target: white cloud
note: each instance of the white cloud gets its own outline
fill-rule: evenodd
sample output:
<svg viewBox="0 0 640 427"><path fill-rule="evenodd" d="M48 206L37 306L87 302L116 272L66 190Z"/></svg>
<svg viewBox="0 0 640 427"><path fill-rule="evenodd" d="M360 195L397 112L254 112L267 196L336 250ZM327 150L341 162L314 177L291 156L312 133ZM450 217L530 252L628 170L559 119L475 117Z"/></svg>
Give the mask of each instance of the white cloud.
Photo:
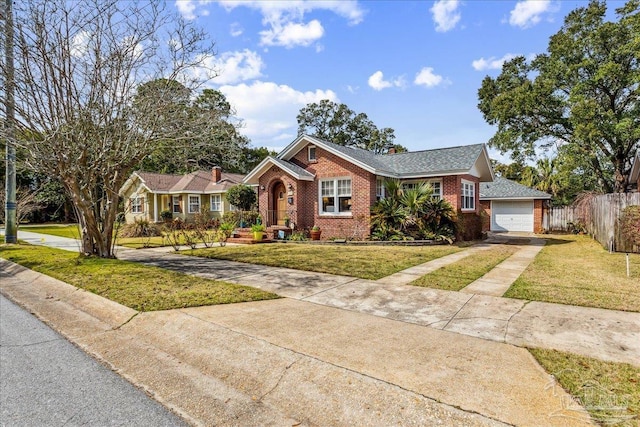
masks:
<svg viewBox="0 0 640 427"><path fill-rule="evenodd" d="M195 19L198 15L203 16L209 15L208 10L202 8L214 0L176 0L175 5L181 15L184 19L191 20ZM198 13L196 13L196 9L198 9Z"/></svg>
<svg viewBox="0 0 640 427"><path fill-rule="evenodd" d="M255 52L246 49L242 51L226 52L214 58L214 64L219 71L219 75L216 79L216 84L230 84L242 81L250 80L258 78L262 76L261 70L265 66L261 57Z"/></svg>
<svg viewBox="0 0 640 427"><path fill-rule="evenodd" d="M88 51L89 47L89 43L91 40L91 35L88 31L82 30L74 35L71 41L71 53L72 57L81 57L85 55Z"/></svg>
<svg viewBox="0 0 640 427"><path fill-rule="evenodd" d="M350 25L356 25L362 21L365 12L356 1L349 0L317 1L296 0L284 1L253 1L223 0L218 3L228 11L232 10L238 7L245 7L259 11L263 15L262 24L267 28L260 32L262 45L269 46L284 46L288 48L296 46L309 46L324 36L324 29L319 20L315 19L305 22L304 18L306 14L316 10L330 11L348 20Z"/></svg>
<svg viewBox="0 0 640 427"><path fill-rule="evenodd" d="M416 75L414 82L415 85L422 85L428 88L434 87L445 84L450 83L449 81L441 76L433 73L433 67L424 67Z"/></svg>
<svg viewBox="0 0 640 427"><path fill-rule="evenodd" d="M231 24L230 29L230 35L233 37L237 37L243 34L244 29L242 27L239 22L235 22Z"/></svg>
<svg viewBox="0 0 640 427"><path fill-rule="evenodd" d="M232 84L244 81L256 79L262 76L262 71L264 64L261 57L255 52L246 49L242 51L235 51L225 52L216 56L208 56L201 60L201 66L193 68L189 70L189 76L197 80L204 81L215 78L212 84Z"/></svg>
<svg viewBox="0 0 640 427"><path fill-rule="evenodd" d="M439 0L434 3L430 10L433 16L433 19L436 25L436 31L441 32L446 32L453 29L460 20L462 15L457 10L460 3L458 0Z"/></svg>
<svg viewBox="0 0 640 427"><path fill-rule="evenodd" d="M407 86L403 76L401 76L389 81L385 80L382 71L377 71L369 77L368 81L368 85L375 90L379 91L386 88L393 87L402 87Z"/></svg>
<svg viewBox="0 0 640 427"><path fill-rule="evenodd" d="M274 23L271 28L260 32L262 45L271 46L283 46L289 48L296 46L308 46L321 38L324 34L324 29L318 20L312 20L306 24L289 22L283 25L279 23Z"/></svg>
<svg viewBox="0 0 640 427"><path fill-rule="evenodd" d="M518 2L510 13L509 21L510 25L522 28L528 28L537 24L541 19L541 15L546 12L550 11L551 7L551 0L524 0Z"/></svg>
<svg viewBox="0 0 640 427"><path fill-rule="evenodd" d="M516 57L518 55L507 53L503 57L499 58L491 57L486 59L482 58L472 61L472 67L477 71L501 69L504 62L506 62Z"/></svg>
<svg viewBox="0 0 640 427"><path fill-rule="evenodd" d="M255 146L274 146L276 141L284 141L289 142L294 139L297 132L297 126L296 117L300 109L309 103L318 102L323 99L339 102L337 95L331 90L320 90L302 92L286 85L281 85L271 82L256 81L250 84L226 85L219 87L220 90L235 109L238 117L244 120L245 126L241 132L250 138Z"/></svg>

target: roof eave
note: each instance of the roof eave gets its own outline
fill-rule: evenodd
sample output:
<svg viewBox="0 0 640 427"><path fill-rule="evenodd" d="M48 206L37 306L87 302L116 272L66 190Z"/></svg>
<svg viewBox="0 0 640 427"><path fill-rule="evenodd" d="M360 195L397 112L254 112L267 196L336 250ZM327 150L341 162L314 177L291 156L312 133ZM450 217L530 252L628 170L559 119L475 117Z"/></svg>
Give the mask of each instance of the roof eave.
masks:
<svg viewBox="0 0 640 427"><path fill-rule="evenodd" d="M258 180L266 171L271 164L278 167L283 169L286 173L298 180L307 181L313 181L315 177L311 176L301 175L292 170L285 165L278 163L276 159L270 156L268 156L245 177L242 183L249 185L258 185Z"/></svg>
<svg viewBox="0 0 640 427"><path fill-rule="evenodd" d="M519 197L507 196L479 196L479 200L483 201L485 200L489 201L490 200L551 200L553 196L547 195L545 196L523 196Z"/></svg>

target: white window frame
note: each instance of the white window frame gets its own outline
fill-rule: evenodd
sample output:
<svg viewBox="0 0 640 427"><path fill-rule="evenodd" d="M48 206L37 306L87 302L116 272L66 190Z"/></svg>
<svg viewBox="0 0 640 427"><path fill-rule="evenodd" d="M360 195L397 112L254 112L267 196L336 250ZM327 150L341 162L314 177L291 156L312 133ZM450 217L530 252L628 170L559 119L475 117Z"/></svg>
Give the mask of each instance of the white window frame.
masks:
<svg viewBox="0 0 640 427"><path fill-rule="evenodd" d="M130 209L131 213L136 214L140 214L144 212L144 197L136 195L130 198Z"/></svg>
<svg viewBox="0 0 640 427"><path fill-rule="evenodd" d="M475 211L476 209L475 197L476 191L474 182L468 181L463 179L461 182L461 211ZM468 200L472 203L467 204Z"/></svg>
<svg viewBox="0 0 640 427"><path fill-rule="evenodd" d="M211 194L210 197L210 211L215 212L222 212L223 208L223 204L222 195L220 194ZM214 199L218 199L217 200L214 205Z"/></svg>
<svg viewBox="0 0 640 427"><path fill-rule="evenodd" d="M172 195L171 197L171 201L172 205L171 206L171 210L173 214L177 214L182 213L181 203L180 196L178 195ZM177 206L177 211L176 209Z"/></svg>
<svg viewBox="0 0 640 427"><path fill-rule="evenodd" d="M311 162L316 162L317 160L317 148L315 145L311 145L306 148L308 148L307 153L308 151L308 161ZM311 154L313 150L313 158Z"/></svg>
<svg viewBox="0 0 640 427"><path fill-rule="evenodd" d="M412 180L404 181L401 183L403 190L410 187L407 186L416 186L422 183L429 184L434 191L435 189L434 184L438 184L438 192L434 192L431 199L437 200L441 200L443 197L442 192L443 184L442 179L425 179L423 180Z"/></svg>
<svg viewBox="0 0 640 427"><path fill-rule="evenodd" d="M380 178L376 178L376 200L381 200L385 198L386 196L386 191L384 183L384 179Z"/></svg>
<svg viewBox="0 0 640 427"><path fill-rule="evenodd" d="M187 197L188 213L191 214L200 213L201 205L201 196L196 194L189 194ZM191 198L193 197L197 197L198 202L197 203L198 209L194 211L193 209L192 211L192 205Z"/></svg>
<svg viewBox="0 0 640 427"><path fill-rule="evenodd" d="M318 214L321 216L352 216L352 210L340 212L340 198L349 198L353 203L353 181L351 177L347 176L348 177L339 177L320 179L318 183ZM334 206L337 211L329 212L323 211L323 199L322 184L325 182L332 182L333 190L333 195L328 195L325 197L333 197ZM340 194L340 181L349 181L349 193Z"/></svg>

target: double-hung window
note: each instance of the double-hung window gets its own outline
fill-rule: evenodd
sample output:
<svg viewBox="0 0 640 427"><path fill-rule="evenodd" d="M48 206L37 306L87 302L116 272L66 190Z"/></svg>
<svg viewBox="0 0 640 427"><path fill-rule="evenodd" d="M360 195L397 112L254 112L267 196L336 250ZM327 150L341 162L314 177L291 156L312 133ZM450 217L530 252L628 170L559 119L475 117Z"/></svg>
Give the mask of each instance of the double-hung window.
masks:
<svg viewBox="0 0 640 427"><path fill-rule="evenodd" d="M441 181L430 181L429 183L433 191L432 198L434 200L441 200L442 198L442 185Z"/></svg>
<svg viewBox="0 0 640 427"><path fill-rule="evenodd" d="M461 208L463 211L467 210L475 210L475 183L463 180L462 179L461 186Z"/></svg>
<svg viewBox="0 0 640 427"><path fill-rule="evenodd" d="M181 213L180 196L178 196L174 195L173 197L172 195L172 212L175 213Z"/></svg>
<svg viewBox="0 0 640 427"><path fill-rule="evenodd" d="M199 213L200 211L200 195L189 195L188 198L188 212L191 213Z"/></svg>
<svg viewBox="0 0 640 427"><path fill-rule="evenodd" d="M320 180L320 214L349 215L351 214L352 202L352 197L351 178L338 178L334 179Z"/></svg>
<svg viewBox="0 0 640 427"><path fill-rule="evenodd" d="M210 197L210 210L216 212L221 212L222 210L222 206L221 195L219 194L212 194Z"/></svg>
<svg viewBox="0 0 640 427"><path fill-rule="evenodd" d="M137 197L132 197L130 200L130 204L131 212L134 213L142 213L143 211L144 199L145 198L136 196Z"/></svg>
<svg viewBox="0 0 640 427"><path fill-rule="evenodd" d="M380 200L385 198L385 191L384 180L382 179L377 179L376 182L376 200Z"/></svg>

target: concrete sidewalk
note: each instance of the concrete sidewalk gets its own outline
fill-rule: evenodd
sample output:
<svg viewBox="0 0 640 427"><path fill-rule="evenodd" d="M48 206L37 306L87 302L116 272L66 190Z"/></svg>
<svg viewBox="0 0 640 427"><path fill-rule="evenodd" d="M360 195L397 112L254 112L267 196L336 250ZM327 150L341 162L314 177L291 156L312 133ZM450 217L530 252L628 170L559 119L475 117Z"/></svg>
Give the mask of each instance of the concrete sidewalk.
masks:
<svg viewBox="0 0 640 427"><path fill-rule="evenodd" d="M530 301L409 286L402 279L398 283L366 280L350 277L196 257L177 254L170 248L142 249L136 250L124 248L117 251L118 258L160 267L196 276L256 287L289 298L429 327L518 346L546 348L570 352L607 361L622 362L640 366L640 313L618 311ZM20 231L19 238L30 242L72 250L75 240ZM510 237L499 234L494 240L498 243L505 243ZM541 250L540 242L534 242L533 250ZM482 244L478 250L489 249L490 245ZM530 238L520 238L518 243L526 243ZM461 258L450 258L449 263ZM465 251L454 254L460 256Z"/></svg>
<svg viewBox="0 0 640 427"><path fill-rule="evenodd" d="M256 287L285 297L430 327L466 335L519 346L547 348L571 352L608 361L625 362L640 366L640 313L626 312L479 295L373 281L342 276L181 255L159 248L155 249L120 252L119 258L206 278L215 279Z"/></svg>
<svg viewBox="0 0 640 427"><path fill-rule="evenodd" d="M6 261L0 261L1 292L31 311L72 341L195 425L336 425L376 426L401 425L495 426L504 424L530 426L576 426L589 424L588 415L539 366L526 350L513 346L355 312L289 299L146 313L141 313Z"/></svg>

